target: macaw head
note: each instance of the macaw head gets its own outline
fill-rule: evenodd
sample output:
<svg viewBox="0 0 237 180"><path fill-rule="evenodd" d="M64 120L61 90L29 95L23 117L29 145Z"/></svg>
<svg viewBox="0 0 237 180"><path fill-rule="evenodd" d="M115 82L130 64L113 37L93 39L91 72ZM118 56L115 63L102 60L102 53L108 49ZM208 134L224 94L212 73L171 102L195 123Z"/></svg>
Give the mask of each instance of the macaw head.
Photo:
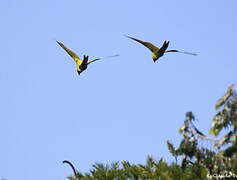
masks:
<svg viewBox="0 0 237 180"><path fill-rule="evenodd" d="M78 74L79 75L80 75L82 71L78 66L76 70Z"/></svg>
<svg viewBox="0 0 237 180"><path fill-rule="evenodd" d="M159 57L154 53L152 53L152 58L155 63L156 59L157 61Z"/></svg>

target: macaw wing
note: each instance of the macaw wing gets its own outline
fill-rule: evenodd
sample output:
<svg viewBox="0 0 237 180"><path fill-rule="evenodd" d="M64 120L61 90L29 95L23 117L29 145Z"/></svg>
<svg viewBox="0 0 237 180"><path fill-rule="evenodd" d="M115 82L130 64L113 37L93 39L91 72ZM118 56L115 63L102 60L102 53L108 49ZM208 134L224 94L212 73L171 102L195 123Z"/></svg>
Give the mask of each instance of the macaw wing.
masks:
<svg viewBox="0 0 237 180"><path fill-rule="evenodd" d="M190 55L197 56L199 54L194 53L181 51L175 50L168 50L164 52L176 52Z"/></svg>
<svg viewBox="0 0 237 180"><path fill-rule="evenodd" d="M143 41L129 36L124 35L127 37L140 43L149 49L150 51L155 52L159 50L159 48L152 44L153 43Z"/></svg>
<svg viewBox="0 0 237 180"><path fill-rule="evenodd" d="M79 57L78 55L68 48L62 43L57 41L58 44L70 55L77 64L81 64L82 62L82 61Z"/></svg>

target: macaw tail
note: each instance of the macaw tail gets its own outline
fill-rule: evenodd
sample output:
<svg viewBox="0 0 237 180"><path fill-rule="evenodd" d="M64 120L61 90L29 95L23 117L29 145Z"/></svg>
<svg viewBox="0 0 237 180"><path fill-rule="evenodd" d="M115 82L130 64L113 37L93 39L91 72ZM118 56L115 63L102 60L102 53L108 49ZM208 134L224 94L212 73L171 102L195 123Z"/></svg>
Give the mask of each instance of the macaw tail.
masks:
<svg viewBox="0 0 237 180"><path fill-rule="evenodd" d="M177 51L184 54L186 54L195 56L199 55L197 53L193 53L189 52Z"/></svg>
<svg viewBox="0 0 237 180"><path fill-rule="evenodd" d="M100 58L98 59L103 59L115 57L120 56L119 54L115 54L117 55L113 55Z"/></svg>
<svg viewBox="0 0 237 180"><path fill-rule="evenodd" d="M195 53L187 52L183 51L173 50L168 50L165 52L176 52L190 55L197 56L199 54Z"/></svg>

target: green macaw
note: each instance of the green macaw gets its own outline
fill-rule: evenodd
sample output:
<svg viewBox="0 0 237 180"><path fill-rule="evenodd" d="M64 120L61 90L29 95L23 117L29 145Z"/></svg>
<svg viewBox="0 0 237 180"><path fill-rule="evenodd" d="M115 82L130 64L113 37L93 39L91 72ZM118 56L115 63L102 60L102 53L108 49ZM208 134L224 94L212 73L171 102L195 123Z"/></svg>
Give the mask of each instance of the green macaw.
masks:
<svg viewBox="0 0 237 180"><path fill-rule="evenodd" d="M102 58L97 58L92 60L88 60L89 56L85 56L84 54L83 59L83 60L80 59L78 55L71 50L67 48L64 44L58 41L56 41L72 58L75 62L77 67L76 70L78 73L79 76L80 74L81 73L86 70L88 65L93 62L106 58L120 56L117 54L118 55L109 56Z"/></svg>
<svg viewBox="0 0 237 180"><path fill-rule="evenodd" d="M175 52L187 54L196 56L198 54L193 53L180 51L176 50L167 50L167 49L169 45L169 41L164 41L163 45L159 48L152 44L153 43L143 41L126 35L125 36L140 43L149 49L152 53L152 58L155 63L160 57L161 57L165 54L163 53L171 52Z"/></svg>

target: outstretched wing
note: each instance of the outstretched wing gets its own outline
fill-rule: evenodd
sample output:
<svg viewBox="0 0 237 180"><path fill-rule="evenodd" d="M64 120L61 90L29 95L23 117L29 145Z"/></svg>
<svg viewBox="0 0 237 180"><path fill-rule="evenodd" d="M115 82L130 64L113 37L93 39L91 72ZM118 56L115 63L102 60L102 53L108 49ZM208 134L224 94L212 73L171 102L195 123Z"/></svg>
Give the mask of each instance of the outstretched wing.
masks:
<svg viewBox="0 0 237 180"><path fill-rule="evenodd" d="M159 50L160 49L151 43L140 40L126 35L125 36L140 43L149 49L150 51L155 52Z"/></svg>
<svg viewBox="0 0 237 180"><path fill-rule="evenodd" d="M56 41L68 54L72 57L77 64L81 64L82 60L80 59L78 55L71 50L67 48L64 44L58 41Z"/></svg>
<svg viewBox="0 0 237 180"><path fill-rule="evenodd" d="M199 55L198 54L189 52L185 52L176 50L168 50L164 52L176 52L180 53L187 54L195 56Z"/></svg>
<svg viewBox="0 0 237 180"><path fill-rule="evenodd" d="M100 58L98 58L91 60L86 64L90 65L89 64L94 62L100 60L108 58L115 57L119 56L119 54L115 54L117 55L108 56Z"/></svg>

